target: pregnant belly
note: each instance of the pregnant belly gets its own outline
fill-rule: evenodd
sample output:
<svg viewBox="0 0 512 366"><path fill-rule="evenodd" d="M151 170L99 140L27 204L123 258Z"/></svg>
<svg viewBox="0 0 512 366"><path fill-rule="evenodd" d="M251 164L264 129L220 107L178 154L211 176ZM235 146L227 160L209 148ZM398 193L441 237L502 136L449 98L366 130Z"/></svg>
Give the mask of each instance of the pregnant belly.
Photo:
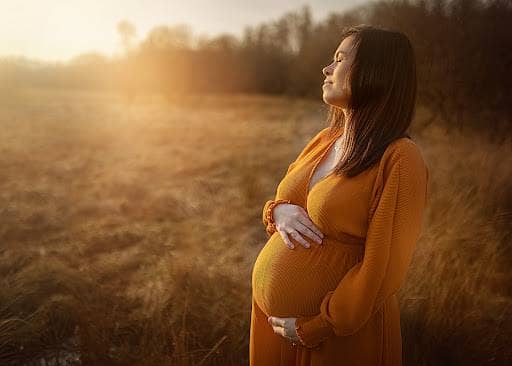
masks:
<svg viewBox="0 0 512 366"><path fill-rule="evenodd" d="M321 246L309 239L305 239L311 244L310 248L306 248L294 241L295 247L292 251L287 247L279 233L275 232L269 239L259 254L255 262L252 273L252 285L253 297L265 314L281 317L294 317L316 315L319 311L320 305L327 292L335 289L347 271L363 258L364 250L364 245L344 242L325 236Z"/></svg>

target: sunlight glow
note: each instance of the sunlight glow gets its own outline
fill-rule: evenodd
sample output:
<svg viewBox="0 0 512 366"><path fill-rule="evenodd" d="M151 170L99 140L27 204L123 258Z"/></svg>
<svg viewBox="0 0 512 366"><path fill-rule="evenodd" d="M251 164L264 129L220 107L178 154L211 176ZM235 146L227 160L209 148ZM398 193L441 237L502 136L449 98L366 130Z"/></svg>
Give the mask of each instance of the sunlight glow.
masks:
<svg viewBox="0 0 512 366"><path fill-rule="evenodd" d="M257 2L246 0L188 0L184 2L177 0L65 0L0 0L0 56L12 55L23 56L48 61L66 61L82 53L97 52L110 56L121 53L123 49L121 40L117 31L117 25L121 20L126 20L135 26L136 34L134 41L139 41L145 37L149 30L158 25L188 24L195 36L212 36L222 33L229 33L240 37L244 27L270 21L278 18L288 11L294 11L309 3L307 0L262 0ZM314 18L324 17L328 12L339 11L357 3L364 3L365 0L318 0L309 2Z"/></svg>

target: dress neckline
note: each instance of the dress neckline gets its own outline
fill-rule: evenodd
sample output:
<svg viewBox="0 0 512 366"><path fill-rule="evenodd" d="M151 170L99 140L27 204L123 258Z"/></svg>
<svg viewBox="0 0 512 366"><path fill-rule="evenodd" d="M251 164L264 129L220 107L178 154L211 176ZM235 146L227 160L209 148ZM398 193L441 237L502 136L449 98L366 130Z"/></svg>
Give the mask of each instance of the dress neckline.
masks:
<svg viewBox="0 0 512 366"><path fill-rule="evenodd" d="M328 152L329 152L336 141L337 138L342 134L338 133L328 141L327 146L316 159L313 163L313 165L308 174L308 178L306 180L306 186L305 190L306 194L305 199L305 209L307 212L307 203L310 193L316 188L318 184L322 182L334 174L335 171L332 171L320 179L310 188L309 186L315 171L318 166L324 159Z"/></svg>

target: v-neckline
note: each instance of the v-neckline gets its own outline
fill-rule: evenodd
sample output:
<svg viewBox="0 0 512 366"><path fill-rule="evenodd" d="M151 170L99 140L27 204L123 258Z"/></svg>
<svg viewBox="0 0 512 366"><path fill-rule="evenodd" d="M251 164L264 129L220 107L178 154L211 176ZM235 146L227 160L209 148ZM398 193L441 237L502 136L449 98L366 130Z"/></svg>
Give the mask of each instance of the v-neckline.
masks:
<svg viewBox="0 0 512 366"><path fill-rule="evenodd" d="M306 181L306 204L308 198L310 194L316 186L334 173L333 171L327 174L320 179L310 188L310 184L315 171L318 166L324 159L339 136L337 133L328 144L324 151L320 155L313 164L313 166L309 172L308 178Z"/></svg>

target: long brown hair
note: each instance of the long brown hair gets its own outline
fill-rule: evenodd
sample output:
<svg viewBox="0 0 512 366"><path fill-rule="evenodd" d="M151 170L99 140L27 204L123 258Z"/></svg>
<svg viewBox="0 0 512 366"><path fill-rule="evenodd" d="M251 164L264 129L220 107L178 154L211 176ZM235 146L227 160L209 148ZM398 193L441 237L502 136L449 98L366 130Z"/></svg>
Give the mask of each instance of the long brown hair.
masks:
<svg viewBox="0 0 512 366"><path fill-rule="evenodd" d="M348 109L349 123L346 123L342 108L335 106L330 106L327 118L330 127L329 136L333 137L342 131L347 134L342 145L343 153L335 170L337 174L343 173L349 177L357 175L379 161L387 146L396 139L403 137L411 138L407 132L412 120L415 110L417 84L415 56L413 48L407 36L400 32L363 24L345 29L342 33L341 40L349 36L354 36L355 57L350 69L347 82L350 87L351 93Z"/></svg>

